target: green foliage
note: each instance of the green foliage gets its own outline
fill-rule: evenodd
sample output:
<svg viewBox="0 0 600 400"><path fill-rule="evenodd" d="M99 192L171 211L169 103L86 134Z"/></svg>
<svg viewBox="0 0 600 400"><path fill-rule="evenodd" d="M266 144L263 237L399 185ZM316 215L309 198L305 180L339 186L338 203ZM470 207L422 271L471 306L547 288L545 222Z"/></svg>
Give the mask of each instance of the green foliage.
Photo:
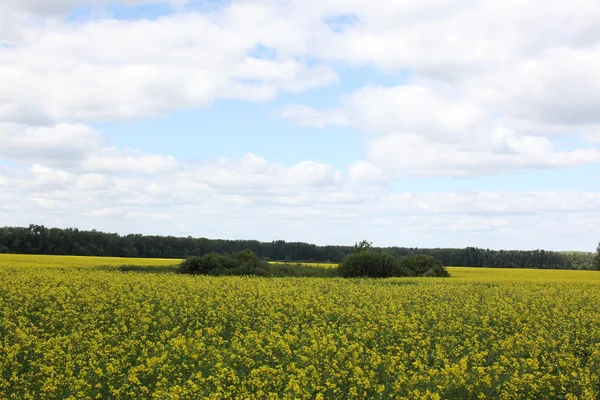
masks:
<svg viewBox="0 0 600 400"><path fill-rule="evenodd" d="M401 260L402 269L408 271L409 271L410 276L435 277L448 277L449 274L440 261L431 256L425 255L413 255Z"/></svg>
<svg viewBox="0 0 600 400"><path fill-rule="evenodd" d="M410 256L402 259L399 259L385 252L380 253L365 251L359 251L346 256L339 265L338 270L339 275L345 277L372 277L376 278L395 277L448 277L448 273L440 261L431 256L421 255Z"/></svg>
<svg viewBox="0 0 600 400"><path fill-rule="evenodd" d="M298 264L268 263L260 260L252 251L248 250L238 252L229 254L223 254L211 253L198 257L193 256L188 258L180 264L178 272L188 274L199 274L216 276L221 275L254 275L268 277L333 277L338 275L336 268L321 266L313 266Z"/></svg>
<svg viewBox="0 0 600 400"><path fill-rule="evenodd" d="M567 251L558 253L563 263L567 269L584 270L594 269L594 263L595 253L590 252L572 251Z"/></svg>
<svg viewBox="0 0 600 400"><path fill-rule="evenodd" d="M599 242L594 258L593 266L594 264L594 269L599 270L600 270L600 244Z"/></svg>
<svg viewBox="0 0 600 400"><path fill-rule="evenodd" d="M353 252L357 253L370 251L372 248L372 242L368 242L365 238L361 241L356 243L355 244Z"/></svg>
<svg viewBox="0 0 600 400"><path fill-rule="evenodd" d="M97 256L183 259L189 256L196 256L211 253L232 253L247 249L252 250L260 259L283 260L294 262L302 260L339 263L347 254L363 251L378 252L384 251L398 258L422 254L432 256L439 260L446 266L461 266L503 268L570 269L594 269L599 267L594 263L595 252L560 252L540 250L525 251L517 250L494 250L471 247L463 248L408 248L404 247L374 248L370 242L364 240L352 246L318 246L307 243L278 240L270 242L261 242L254 240L227 240L185 237L159 236L147 236L139 234L119 235L115 233L107 233L94 230L88 231L71 228L61 229L32 224L28 227L0 227L0 252L22 254L83 255Z"/></svg>
<svg viewBox="0 0 600 400"><path fill-rule="evenodd" d="M348 277L380 277L403 276L407 276L407 271L403 270L402 262L396 258L387 253L379 253L364 251L359 251L348 255L343 259L338 268L339 276Z"/></svg>
<svg viewBox="0 0 600 400"><path fill-rule="evenodd" d="M316 265L291 264L279 263L267 264L267 275L270 277L334 277L338 276L338 272L337 268L328 267Z"/></svg>
<svg viewBox="0 0 600 400"><path fill-rule="evenodd" d="M250 250L244 250L236 253L227 253L223 254L213 253L206 254L202 256L192 256L183 261L179 268L179 273L193 274L216 275L255 275L264 276L268 275L268 263L260 261L256 255Z"/></svg>

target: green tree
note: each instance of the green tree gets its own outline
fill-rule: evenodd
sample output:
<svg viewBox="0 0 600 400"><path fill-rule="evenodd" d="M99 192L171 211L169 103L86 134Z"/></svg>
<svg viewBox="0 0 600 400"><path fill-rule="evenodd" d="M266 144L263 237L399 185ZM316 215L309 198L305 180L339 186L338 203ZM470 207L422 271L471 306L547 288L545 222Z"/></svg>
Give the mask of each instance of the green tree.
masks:
<svg viewBox="0 0 600 400"><path fill-rule="evenodd" d="M356 253L369 252L372 248L373 243L368 241L365 239L361 240L363 241L357 242L355 243L353 252L354 251Z"/></svg>
<svg viewBox="0 0 600 400"><path fill-rule="evenodd" d="M341 277L366 277L381 278L395 276L405 276L409 275L409 270L403 270L400 260L387 253L383 253L371 252L363 248L359 251L356 251L346 256L338 266L338 272Z"/></svg>
<svg viewBox="0 0 600 400"><path fill-rule="evenodd" d="M594 267L596 270L600 270L600 242L597 247L596 252L594 259Z"/></svg>

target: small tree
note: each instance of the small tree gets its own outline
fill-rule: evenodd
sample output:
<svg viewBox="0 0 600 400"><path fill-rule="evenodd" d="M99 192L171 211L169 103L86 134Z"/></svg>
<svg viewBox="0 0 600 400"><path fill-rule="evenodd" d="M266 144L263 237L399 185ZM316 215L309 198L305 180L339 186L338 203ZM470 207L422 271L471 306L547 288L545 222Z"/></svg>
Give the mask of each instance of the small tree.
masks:
<svg viewBox="0 0 600 400"><path fill-rule="evenodd" d="M370 277L379 278L395 276L404 276L408 275L408 271L402 269L400 260L387 253L380 253L372 252L363 249L352 253L346 256L338 266L338 273L343 277Z"/></svg>
<svg viewBox="0 0 600 400"><path fill-rule="evenodd" d="M596 270L600 270L600 242L597 247L596 252L594 259L594 267Z"/></svg>
<svg viewBox="0 0 600 400"><path fill-rule="evenodd" d="M355 243L353 252L356 253L369 252L372 248L372 242L370 242L365 239L361 240L363 241L357 242Z"/></svg>

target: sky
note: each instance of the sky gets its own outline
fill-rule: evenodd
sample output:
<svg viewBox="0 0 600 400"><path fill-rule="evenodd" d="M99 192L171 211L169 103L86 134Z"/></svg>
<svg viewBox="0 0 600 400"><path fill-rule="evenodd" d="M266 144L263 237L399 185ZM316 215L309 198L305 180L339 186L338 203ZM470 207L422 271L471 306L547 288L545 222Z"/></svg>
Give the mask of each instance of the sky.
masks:
<svg viewBox="0 0 600 400"><path fill-rule="evenodd" d="M82 0L0 0L0 226L39 224L116 232L233 239L280 240L349 245L366 238L377 246L434 247L477 247L500 249L594 250L600 238L600 4L597 0L238 0L224 1Z"/></svg>

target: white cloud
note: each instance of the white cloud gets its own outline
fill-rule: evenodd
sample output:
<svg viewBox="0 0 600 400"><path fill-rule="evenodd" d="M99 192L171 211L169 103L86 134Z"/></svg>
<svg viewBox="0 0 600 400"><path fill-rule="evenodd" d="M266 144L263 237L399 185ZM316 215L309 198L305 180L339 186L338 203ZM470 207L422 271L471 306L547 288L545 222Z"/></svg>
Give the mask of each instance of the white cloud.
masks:
<svg viewBox="0 0 600 400"><path fill-rule="evenodd" d="M384 177L383 171L376 165L370 162L364 161L358 161L349 166L348 173L351 181L361 182L373 182L382 181Z"/></svg>
<svg viewBox="0 0 600 400"><path fill-rule="evenodd" d="M194 187L200 184L204 187L225 190L233 190L250 191L262 196L273 194L280 189L296 188L300 190L307 187L324 187L337 185L341 179L340 173L331 166L312 161L304 161L287 168L281 165L269 162L265 159L250 153L237 160L224 158L212 164L185 167L177 174L177 180L181 185Z"/></svg>
<svg viewBox="0 0 600 400"><path fill-rule="evenodd" d="M500 70L513 64L515 60L539 56L549 49L562 46L569 46L582 48L598 42L600 32L597 22L600 12L600 5L594 0L577 0L567 3L557 0L545 1L542 7L538 0L471 0L444 2L434 1L398 1L378 0L367 3L359 0L342 2L313 0L300 2L305 9L318 8L323 14L331 16L348 15L353 16L351 23L342 24L341 32L327 35L315 44L317 54L322 57L365 65L377 65L387 69L410 69L418 75L453 81L495 69Z"/></svg>
<svg viewBox="0 0 600 400"><path fill-rule="evenodd" d="M233 12L235 5L218 16L198 13L179 13L156 20L125 21L112 19L85 21L81 23L57 23L47 27L31 27L22 43L9 47L0 47L0 75L8 78L0 81L0 118L14 122L31 123L62 121L109 121L168 115L173 109L208 106L216 98L238 98L250 100L272 99L281 91L296 93L309 89L337 82L338 76L327 66L310 67L293 56L279 55L273 58L261 59L249 56L271 32L256 32L241 22ZM256 4L257 11L266 7Z"/></svg>
<svg viewBox="0 0 600 400"><path fill-rule="evenodd" d="M565 167L600 162L600 151L593 149L580 149L569 151L556 150L551 142L544 138L528 137L520 137L508 138L506 144L511 147L507 152L481 148L469 148L465 146L431 141L417 135L391 134L373 139L368 146L368 159L387 172L388 178L401 178L411 176L468 177L520 171L532 169Z"/></svg>
<svg viewBox="0 0 600 400"><path fill-rule="evenodd" d="M26 171L0 172L3 190L0 196L0 213L4 213L3 223L25 225L33 221L49 225L74 226L112 231L241 238L303 240L325 244L350 244L364 236L380 245L433 246L459 246L476 245L490 247L576 249L589 250L593 245L594 232L600 224L600 194L587 192L565 192L555 191L533 192L448 191L425 193L411 192L395 193L358 184L338 175L329 167L312 163L303 163L287 168L252 155L235 160L222 160L200 167L187 165L152 176L138 175L123 177L110 171L91 174L35 165ZM562 229L543 228L548 221L555 221Z"/></svg>
<svg viewBox="0 0 600 400"><path fill-rule="evenodd" d="M481 130L487 128L493 123L488 112L477 105L459 96L442 92L437 92L430 88L412 85L404 85L393 87L365 87L343 98L342 102L347 116L360 128L378 133L402 132L416 132L427 136L454 142L463 141L467 138L475 141L482 134Z"/></svg>
<svg viewBox="0 0 600 400"><path fill-rule="evenodd" d="M50 171L47 167L65 167L73 171L127 173L146 173L150 174L165 170L171 170L177 167L177 162L172 156L145 153L134 149L121 150L107 146L99 133L85 125L61 124L37 127L10 123L0 125L0 158L11 160L22 165L31 165L30 171L44 175Z"/></svg>
<svg viewBox="0 0 600 400"><path fill-rule="evenodd" d="M536 57L519 59L512 65L470 78L464 84L464 89L472 98L488 108L521 122L521 127L527 128L527 124L535 123L544 125L545 131L550 133L559 126L564 130L600 123L597 104L600 104L600 78L597 73L600 68L600 32L598 32L597 44L582 48L561 47L549 49Z"/></svg>
<svg viewBox="0 0 600 400"><path fill-rule="evenodd" d="M584 138L588 143L595 144L600 144L600 128L598 127L593 127L593 128L585 132L584 133Z"/></svg>
<svg viewBox="0 0 600 400"><path fill-rule="evenodd" d="M91 150L98 147L101 141L101 136L87 126L81 125L59 124L47 127L43 126L37 127L11 123L0 123L0 157L26 163L39 162L47 162L67 164L79 161Z"/></svg>
<svg viewBox="0 0 600 400"><path fill-rule="evenodd" d="M377 180L383 175L390 179L414 176L466 177L541 168L555 168L600 162L600 151L593 148L582 148L571 150L563 150L552 140L544 136L524 134L508 127L513 121L506 122L481 105L459 94L427 87L405 85L394 87L365 87L341 98L342 107L331 109L319 110L305 106L292 105L283 109L279 115L307 124L322 128L328 125L351 125L374 135L367 142L367 161L360 161L351 166L351 174L364 180L368 175Z"/></svg>
<svg viewBox="0 0 600 400"><path fill-rule="evenodd" d="M113 148L107 148L91 154L82 162L81 167L84 171L117 172L125 171L128 172L154 173L165 170L171 170L177 167L177 161L171 156L166 156L154 154L147 154L140 151L131 150L123 152Z"/></svg>
<svg viewBox="0 0 600 400"><path fill-rule="evenodd" d="M179 10L190 0L99 0L92 2L85 0L0 0L0 7L3 11L0 14L0 43L6 43L11 44L18 43L27 38L29 34L27 29L40 23L40 20L47 25L59 23L61 19L77 8L84 7L90 7L98 16L107 15L105 7L110 4L118 4L126 6L136 6L146 4L154 4L163 3L170 4L174 10Z"/></svg>
<svg viewBox="0 0 600 400"><path fill-rule="evenodd" d="M309 106L293 104L287 106L276 113L276 116L293 120L300 125L309 126L313 126L319 128L324 128L330 125L350 125L350 122L342 109L321 110L317 110Z"/></svg>
<svg viewBox="0 0 600 400"><path fill-rule="evenodd" d="M54 0L50 1L44 0L2 0L1 4L4 9L14 11L41 16L45 16L62 15L72 10L73 8L82 6L89 5L89 0ZM101 0L94 2L98 5L107 4L120 4L128 6L132 6L151 3L162 3L183 4L190 1L186 0Z"/></svg>
<svg viewBox="0 0 600 400"><path fill-rule="evenodd" d="M188 12L185 0L169 2L180 12L153 20L116 20L102 12L108 1L93 2L99 9L95 15L66 22L65 17L85 1L0 0L0 159L10 159L15 166L0 165L0 218L7 224L41 223L112 231L202 235L213 237L304 240L322 243L349 243L366 236L380 245L541 247L589 249L600 226L600 209L598 193L553 191L513 193L493 192L390 193L385 186L390 180L411 176L467 177L542 168L556 168L599 162L598 137L600 93L600 4L597 0L549 1L527 0L389 1L338 0L228 1L207 12ZM339 107L319 109L310 104L287 106L280 116L323 129L335 125L355 127L367 133L366 157L341 171L328 164L307 160L290 166L278 164L253 154L206 163L184 163L171 156L111 147L104 135L83 124L167 116L176 109L207 107L216 99L271 100L283 92L294 94L339 82L338 68L371 67L408 81L391 87L369 85L341 97ZM561 146L558 139L583 134L588 146L574 149ZM109 2L134 6L147 0L122 0Z"/></svg>
<svg viewBox="0 0 600 400"><path fill-rule="evenodd" d="M278 86L286 91L293 93L298 93L310 89L328 85L332 83L338 82L338 76L330 69L322 66L313 68L309 68L303 63L293 59L279 60L274 60L262 59L251 57L246 57L243 63L239 65L233 75L237 79L260 80L258 81L272 82L275 92Z"/></svg>

